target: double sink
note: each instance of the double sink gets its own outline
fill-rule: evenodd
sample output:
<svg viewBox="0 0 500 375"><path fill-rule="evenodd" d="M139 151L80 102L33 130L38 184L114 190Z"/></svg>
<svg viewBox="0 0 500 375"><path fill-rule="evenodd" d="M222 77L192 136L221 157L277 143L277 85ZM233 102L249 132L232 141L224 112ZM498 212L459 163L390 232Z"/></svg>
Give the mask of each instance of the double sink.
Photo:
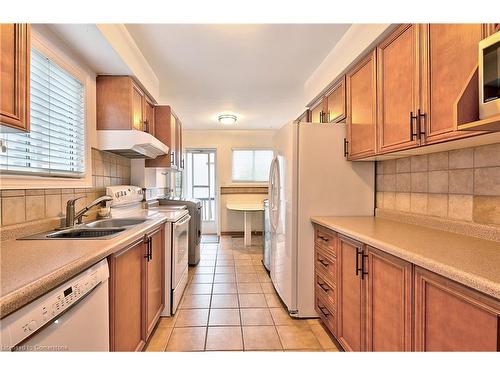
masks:
<svg viewBox="0 0 500 375"><path fill-rule="evenodd" d="M52 231L48 233L42 233L22 238L20 239L97 239L109 239L119 234L130 227L144 223L147 219L125 218L121 219L117 218L118 219L104 219L69 228Z"/></svg>

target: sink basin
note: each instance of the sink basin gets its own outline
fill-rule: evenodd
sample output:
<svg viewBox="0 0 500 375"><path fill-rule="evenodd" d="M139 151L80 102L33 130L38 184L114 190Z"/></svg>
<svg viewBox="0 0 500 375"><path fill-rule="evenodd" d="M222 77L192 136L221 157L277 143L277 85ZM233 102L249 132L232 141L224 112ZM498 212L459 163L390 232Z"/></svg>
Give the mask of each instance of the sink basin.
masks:
<svg viewBox="0 0 500 375"><path fill-rule="evenodd" d="M109 238L114 236L125 230L125 228L102 229L84 228L76 228L70 229L62 230L45 235L46 238L53 239L81 239L104 238Z"/></svg>
<svg viewBox="0 0 500 375"><path fill-rule="evenodd" d="M147 220L143 219L134 219L130 218L132 219L109 219L101 220L86 224L86 227L93 228L118 228L132 226L144 223Z"/></svg>

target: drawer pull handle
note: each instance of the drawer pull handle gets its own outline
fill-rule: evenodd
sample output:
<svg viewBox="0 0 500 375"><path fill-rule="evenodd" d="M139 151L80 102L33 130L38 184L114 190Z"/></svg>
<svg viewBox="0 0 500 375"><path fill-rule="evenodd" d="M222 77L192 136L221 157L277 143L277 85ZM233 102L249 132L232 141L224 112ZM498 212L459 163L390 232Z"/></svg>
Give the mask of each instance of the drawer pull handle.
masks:
<svg viewBox="0 0 500 375"><path fill-rule="evenodd" d="M329 240L329 238L319 235L318 237L322 240L326 242L330 241Z"/></svg>
<svg viewBox="0 0 500 375"><path fill-rule="evenodd" d="M325 307L319 306L318 307L323 314L324 315L327 317L327 316L331 315L329 311Z"/></svg>
<svg viewBox="0 0 500 375"><path fill-rule="evenodd" d="M318 260L324 267L328 267L330 263L327 262L323 259L318 259Z"/></svg>
<svg viewBox="0 0 500 375"><path fill-rule="evenodd" d="M318 283L318 284L323 291L328 292L330 289L325 286L327 284L319 282Z"/></svg>

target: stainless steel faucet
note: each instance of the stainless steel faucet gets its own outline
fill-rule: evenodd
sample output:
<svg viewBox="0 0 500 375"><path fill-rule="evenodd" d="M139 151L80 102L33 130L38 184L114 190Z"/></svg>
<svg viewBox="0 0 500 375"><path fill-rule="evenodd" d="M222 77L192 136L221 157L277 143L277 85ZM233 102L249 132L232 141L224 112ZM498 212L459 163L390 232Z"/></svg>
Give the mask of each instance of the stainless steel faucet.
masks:
<svg viewBox="0 0 500 375"><path fill-rule="evenodd" d="M84 215L93 207L107 201L114 200L110 195L105 195L98 198L83 208L79 212L75 213L75 205L76 201L84 197L80 197L73 199L67 201L66 212L66 227L73 227L75 224L75 220L79 224L81 224Z"/></svg>

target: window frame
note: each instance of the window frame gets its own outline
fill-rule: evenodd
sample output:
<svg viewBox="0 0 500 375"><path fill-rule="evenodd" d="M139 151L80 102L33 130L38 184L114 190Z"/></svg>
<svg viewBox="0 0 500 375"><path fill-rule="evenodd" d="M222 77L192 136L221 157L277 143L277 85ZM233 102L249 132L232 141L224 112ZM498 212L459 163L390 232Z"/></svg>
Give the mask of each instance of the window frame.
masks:
<svg viewBox="0 0 500 375"><path fill-rule="evenodd" d="M18 172L0 171L0 189L19 189L62 188L88 188L93 187L91 149L96 138L96 130L95 107L95 91L95 73L90 71L90 69L79 63L72 57L70 51L64 51L47 38L43 36L34 29L31 36L31 48L37 49L39 52L67 71L82 83L84 91L84 115L85 137L84 141L85 149L85 160L84 173L80 176L49 176L42 174L26 173Z"/></svg>
<svg viewBox="0 0 500 375"><path fill-rule="evenodd" d="M271 148L261 147L242 147L238 148L232 148L231 151L231 179L233 183L243 184L247 184L266 185L266 187L268 183L268 179L264 180L244 180L234 179L233 173L234 161L233 152L236 151L253 151L251 152L260 151L269 151L273 152L275 151Z"/></svg>

